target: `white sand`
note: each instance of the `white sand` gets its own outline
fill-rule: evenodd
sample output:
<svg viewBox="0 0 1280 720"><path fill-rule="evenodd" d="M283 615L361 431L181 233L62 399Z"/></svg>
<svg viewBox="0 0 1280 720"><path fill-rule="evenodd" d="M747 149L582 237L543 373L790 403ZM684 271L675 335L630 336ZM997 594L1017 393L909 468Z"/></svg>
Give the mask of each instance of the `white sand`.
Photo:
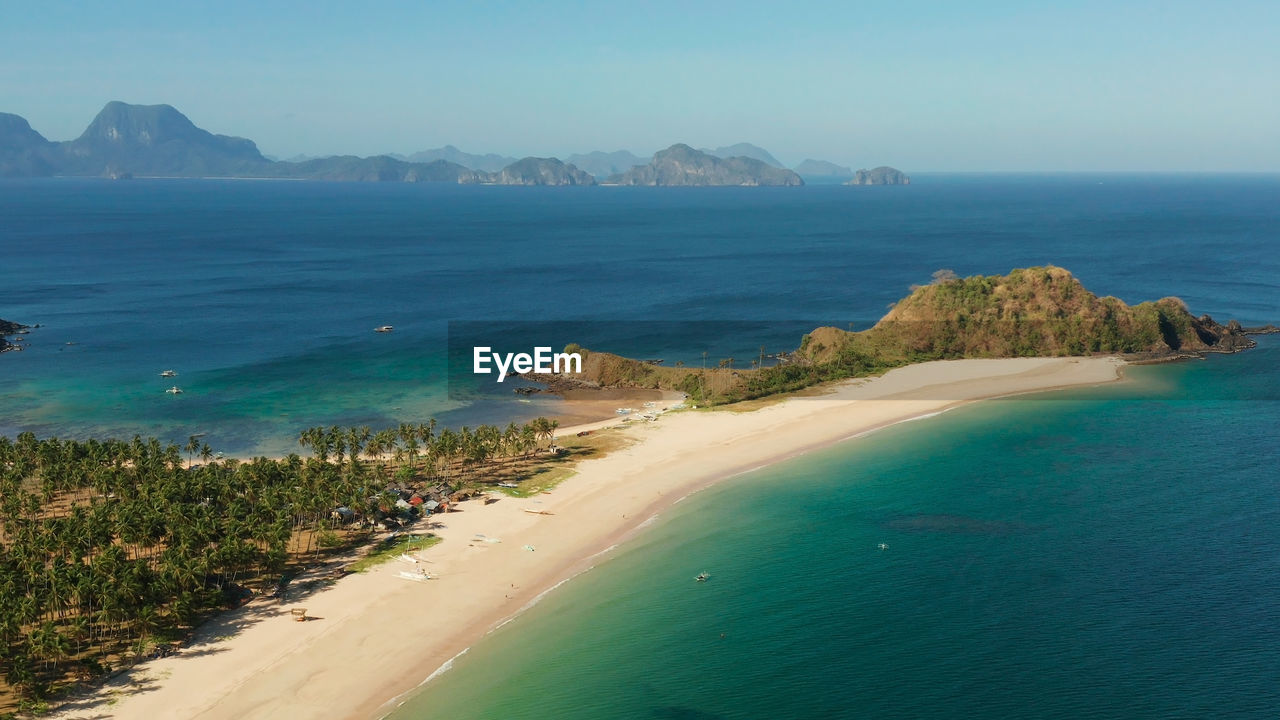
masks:
<svg viewBox="0 0 1280 720"><path fill-rule="evenodd" d="M439 578L416 584L397 577L411 565L393 561L287 605L262 599L203 626L195 643L173 657L151 661L114 680L98 694L68 707L57 717L134 719L177 718L248 720L259 718L370 718L388 713L398 697L550 587L600 561L599 553L631 535L645 520L687 494L729 476L878 428L982 398L1117 380L1123 362L1114 358L973 360L927 363L899 369L873 380L847 383L828 395L791 399L751 412L685 412L665 415L657 422L615 430L637 435L639 444L581 464L578 473L551 493L528 499L503 498L494 504L464 503L462 511L436 517L441 543L421 553L421 566ZM313 622L292 622L289 608L306 607ZM477 541L478 533L502 542ZM526 509L547 510L549 515L531 514Z"/></svg>

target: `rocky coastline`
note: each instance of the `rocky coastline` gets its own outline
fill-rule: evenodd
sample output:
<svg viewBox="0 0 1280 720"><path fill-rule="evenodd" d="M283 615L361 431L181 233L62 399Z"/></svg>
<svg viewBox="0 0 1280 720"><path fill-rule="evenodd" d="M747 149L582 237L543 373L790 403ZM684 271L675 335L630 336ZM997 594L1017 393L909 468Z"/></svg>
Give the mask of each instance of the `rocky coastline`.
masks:
<svg viewBox="0 0 1280 720"><path fill-rule="evenodd" d="M19 351L23 349L23 345L18 342L13 342L9 341L8 336L17 335L20 339L31 327L18 323L0 319L0 353L11 351Z"/></svg>

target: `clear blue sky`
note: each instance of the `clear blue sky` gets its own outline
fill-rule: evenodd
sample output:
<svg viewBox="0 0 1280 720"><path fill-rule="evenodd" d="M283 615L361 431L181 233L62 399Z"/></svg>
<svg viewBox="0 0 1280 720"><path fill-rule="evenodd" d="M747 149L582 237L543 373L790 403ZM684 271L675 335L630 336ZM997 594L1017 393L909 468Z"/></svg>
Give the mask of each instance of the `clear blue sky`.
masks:
<svg viewBox="0 0 1280 720"><path fill-rule="evenodd" d="M860 167L886 163L910 170L1280 170L1280 2L1003 2L753 2L375 2L77 2L0 0L0 110L21 114L49 139L75 138L106 100L172 104L207 130L252 138L269 155L408 152L451 143L473 152L549 155L624 148L644 155L677 141L705 147L747 140L767 148L788 165L810 156Z"/></svg>

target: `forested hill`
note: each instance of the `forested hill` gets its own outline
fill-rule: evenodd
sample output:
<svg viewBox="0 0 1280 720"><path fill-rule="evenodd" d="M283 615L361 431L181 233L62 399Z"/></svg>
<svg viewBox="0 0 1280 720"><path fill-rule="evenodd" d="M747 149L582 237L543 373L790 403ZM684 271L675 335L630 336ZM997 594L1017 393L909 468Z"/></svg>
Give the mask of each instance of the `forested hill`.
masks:
<svg viewBox="0 0 1280 720"><path fill-rule="evenodd" d="M825 326L804 335L797 350L776 366L757 368L753 359L713 358L708 369L660 366L605 353L584 351L583 373L554 377L551 388L592 386L653 387L682 390L701 403L724 403L789 391L826 381L877 374L899 366L923 361L968 358L1042 357L1120 355L1133 360L1158 360L1254 348L1248 333L1273 332L1274 328L1245 329L1234 321L1223 325L1206 316L1194 317L1181 300L1171 297L1130 306L1115 297L1097 297L1065 269L1050 266L1014 270L1007 275L960 278L940 270L930 284L916 287L873 327L858 333Z"/></svg>

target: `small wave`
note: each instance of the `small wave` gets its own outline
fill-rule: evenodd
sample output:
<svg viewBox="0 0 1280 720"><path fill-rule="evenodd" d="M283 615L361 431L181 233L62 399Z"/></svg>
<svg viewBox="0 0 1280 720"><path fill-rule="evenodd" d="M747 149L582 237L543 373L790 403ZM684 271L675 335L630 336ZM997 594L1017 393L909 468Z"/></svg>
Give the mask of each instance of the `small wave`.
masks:
<svg viewBox="0 0 1280 720"><path fill-rule="evenodd" d="M469 652L471 648L467 647L446 661L424 679L416 686L392 699L387 705L391 706L391 711L379 716L379 720L384 720L410 700L412 695L428 683L452 669L456 660Z"/></svg>
<svg viewBox="0 0 1280 720"><path fill-rule="evenodd" d="M869 436L879 431L901 424L935 417L954 410L955 406L927 413L912 416L898 420L852 434L841 439L838 443Z"/></svg>

